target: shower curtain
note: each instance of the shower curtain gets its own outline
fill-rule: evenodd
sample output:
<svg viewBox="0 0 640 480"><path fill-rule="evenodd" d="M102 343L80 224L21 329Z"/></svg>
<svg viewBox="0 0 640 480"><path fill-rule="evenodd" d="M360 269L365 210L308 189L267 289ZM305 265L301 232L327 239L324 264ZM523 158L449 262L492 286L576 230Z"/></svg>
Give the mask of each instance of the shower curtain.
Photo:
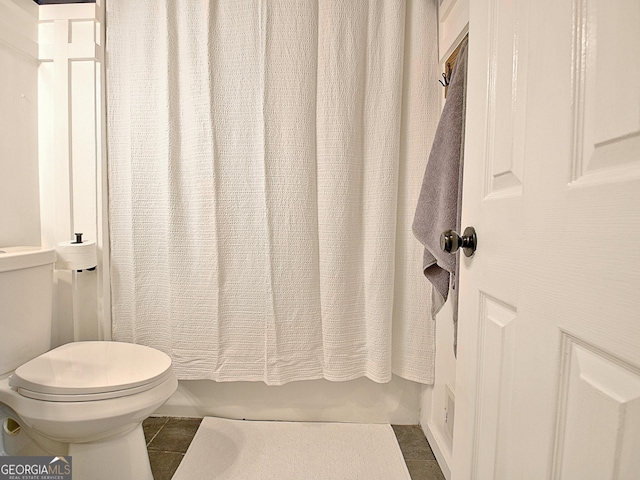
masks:
<svg viewBox="0 0 640 480"><path fill-rule="evenodd" d="M421 277L422 249L411 233L411 222L438 114L435 1L429 0L111 0L107 2L107 85L109 192L112 294L112 335L115 340L150 345L171 355L178 378L224 381L262 381L270 385L309 379L348 380L363 376L377 382L388 382L393 374L422 383L433 383L434 326L429 317L430 286Z"/></svg>

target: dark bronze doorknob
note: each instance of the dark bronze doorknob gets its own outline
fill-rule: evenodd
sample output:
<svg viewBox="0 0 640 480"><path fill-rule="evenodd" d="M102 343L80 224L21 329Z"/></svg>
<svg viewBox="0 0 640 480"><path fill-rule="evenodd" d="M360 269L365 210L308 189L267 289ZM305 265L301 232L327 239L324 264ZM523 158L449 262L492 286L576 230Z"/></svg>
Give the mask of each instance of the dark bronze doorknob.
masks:
<svg viewBox="0 0 640 480"><path fill-rule="evenodd" d="M454 230L449 230L442 233L440 239L440 246L443 251L454 254L461 247L465 256L470 257L473 255L477 247L477 236L474 227L467 227L464 231L463 235L459 236Z"/></svg>

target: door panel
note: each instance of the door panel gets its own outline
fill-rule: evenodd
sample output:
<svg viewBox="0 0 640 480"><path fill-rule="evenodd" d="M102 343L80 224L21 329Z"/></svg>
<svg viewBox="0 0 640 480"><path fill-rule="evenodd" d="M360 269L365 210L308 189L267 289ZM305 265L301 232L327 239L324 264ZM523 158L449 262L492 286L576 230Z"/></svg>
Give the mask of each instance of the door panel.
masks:
<svg viewBox="0 0 640 480"><path fill-rule="evenodd" d="M640 473L640 435L631 429L640 419L640 371L628 364L566 334L563 343L563 363L557 426L558 435L556 442L553 478L579 479L584 478L636 478Z"/></svg>
<svg viewBox="0 0 640 480"><path fill-rule="evenodd" d="M587 175L598 173L606 179L616 173L623 175L640 173L640 117L637 113L640 102L640 66L637 61L637 48L640 44L640 3L626 0L609 1L597 0L578 0L576 4L575 45L573 58L575 75L574 91L576 143L573 168L574 180L578 180ZM621 167L619 172L611 171ZM624 167L631 167L631 173Z"/></svg>
<svg viewBox="0 0 640 480"><path fill-rule="evenodd" d="M479 252L471 259L461 256L461 272L459 319L466 324L459 330L456 375L456 417L454 436L452 478L508 478L509 445L505 442L510 436L509 413L511 409L516 349L516 333L519 326L519 282L521 267L517 244L522 235L522 195L525 178L524 165L524 126L527 97L525 92L527 65L526 7L519 5L513 9L507 0L488 0L481 4L470 2L470 22L465 153L465 173L463 197L463 225L481 225L484 239L478 238ZM473 201L468 201L471 182Z"/></svg>
<svg viewBox="0 0 640 480"><path fill-rule="evenodd" d="M640 47L640 2L625 0L576 0L572 2L509 0L477 0L470 4L469 64L462 228L473 224L479 237L475 257L461 260L456 405L452 468L452 479L572 479L631 478L640 473L640 464L633 452L640 451L640 250L634 243L640 236L640 64L635 60Z"/></svg>
<svg viewBox="0 0 640 480"><path fill-rule="evenodd" d="M524 115L526 109L526 90L528 41L526 20L527 16L528 2L515 3L512 8L502 8L503 0L492 0L489 4L489 26L488 51L489 67L488 71L487 134L487 152L485 157L488 162L486 173L485 196L511 194L520 194L523 179Z"/></svg>
<svg viewBox="0 0 640 480"><path fill-rule="evenodd" d="M505 421L509 416L511 401L511 393L514 387L513 369L515 354L515 338L517 319L517 312L515 308L481 292L480 317L478 337L480 347L478 357L478 390L475 396L479 405L488 405L495 408L482 409L477 418L476 430L480 433L475 439L474 449L476 453L473 468L479 478L493 478L502 476L498 469L505 463L506 445L500 443L509 437L509 424Z"/></svg>

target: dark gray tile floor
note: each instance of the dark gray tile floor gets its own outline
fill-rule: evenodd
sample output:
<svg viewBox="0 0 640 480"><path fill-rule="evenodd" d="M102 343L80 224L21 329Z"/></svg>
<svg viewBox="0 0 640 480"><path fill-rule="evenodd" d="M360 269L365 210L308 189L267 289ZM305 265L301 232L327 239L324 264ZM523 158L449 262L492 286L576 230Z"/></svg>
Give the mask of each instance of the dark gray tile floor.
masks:
<svg viewBox="0 0 640 480"><path fill-rule="evenodd" d="M445 480L440 468L420 426L416 425L403 426L393 425L392 427L395 433L404 458L411 476L412 480Z"/></svg>
<svg viewBox="0 0 640 480"><path fill-rule="evenodd" d="M151 417L143 422L143 427L154 480L170 480L185 454L200 424L201 419L168 417ZM411 476L412 480L445 480L431 449L420 427L416 426L400 426L394 425L393 428Z"/></svg>
<svg viewBox="0 0 640 480"><path fill-rule="evenodd" d="M202 420L197 418L151 417L142 422L152 471L155 480L170 480L181 462Z"/></svg>

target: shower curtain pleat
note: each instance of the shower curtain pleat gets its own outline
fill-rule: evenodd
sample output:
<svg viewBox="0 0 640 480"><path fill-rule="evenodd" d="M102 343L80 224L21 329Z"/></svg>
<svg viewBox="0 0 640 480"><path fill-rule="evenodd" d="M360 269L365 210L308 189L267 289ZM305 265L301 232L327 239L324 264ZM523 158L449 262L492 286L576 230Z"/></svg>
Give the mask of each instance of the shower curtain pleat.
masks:
<svg viewBox="0 0 640 480"><path fill-rule="evenodd" d="M388 382L392 374L423 383L433 382L434 326L429 317L430 286L421 278L421 248L412 236L410 223L438 113L438 93L430 82L437 76L435 4L421 1L251 0L244 1L142 0L135 2L107 2L107 76L113 335L116 340L147 344L171 355L178 378L226 381L262 381L270 385L310 379L347 380L365 376L377 382Z"/></svg>

